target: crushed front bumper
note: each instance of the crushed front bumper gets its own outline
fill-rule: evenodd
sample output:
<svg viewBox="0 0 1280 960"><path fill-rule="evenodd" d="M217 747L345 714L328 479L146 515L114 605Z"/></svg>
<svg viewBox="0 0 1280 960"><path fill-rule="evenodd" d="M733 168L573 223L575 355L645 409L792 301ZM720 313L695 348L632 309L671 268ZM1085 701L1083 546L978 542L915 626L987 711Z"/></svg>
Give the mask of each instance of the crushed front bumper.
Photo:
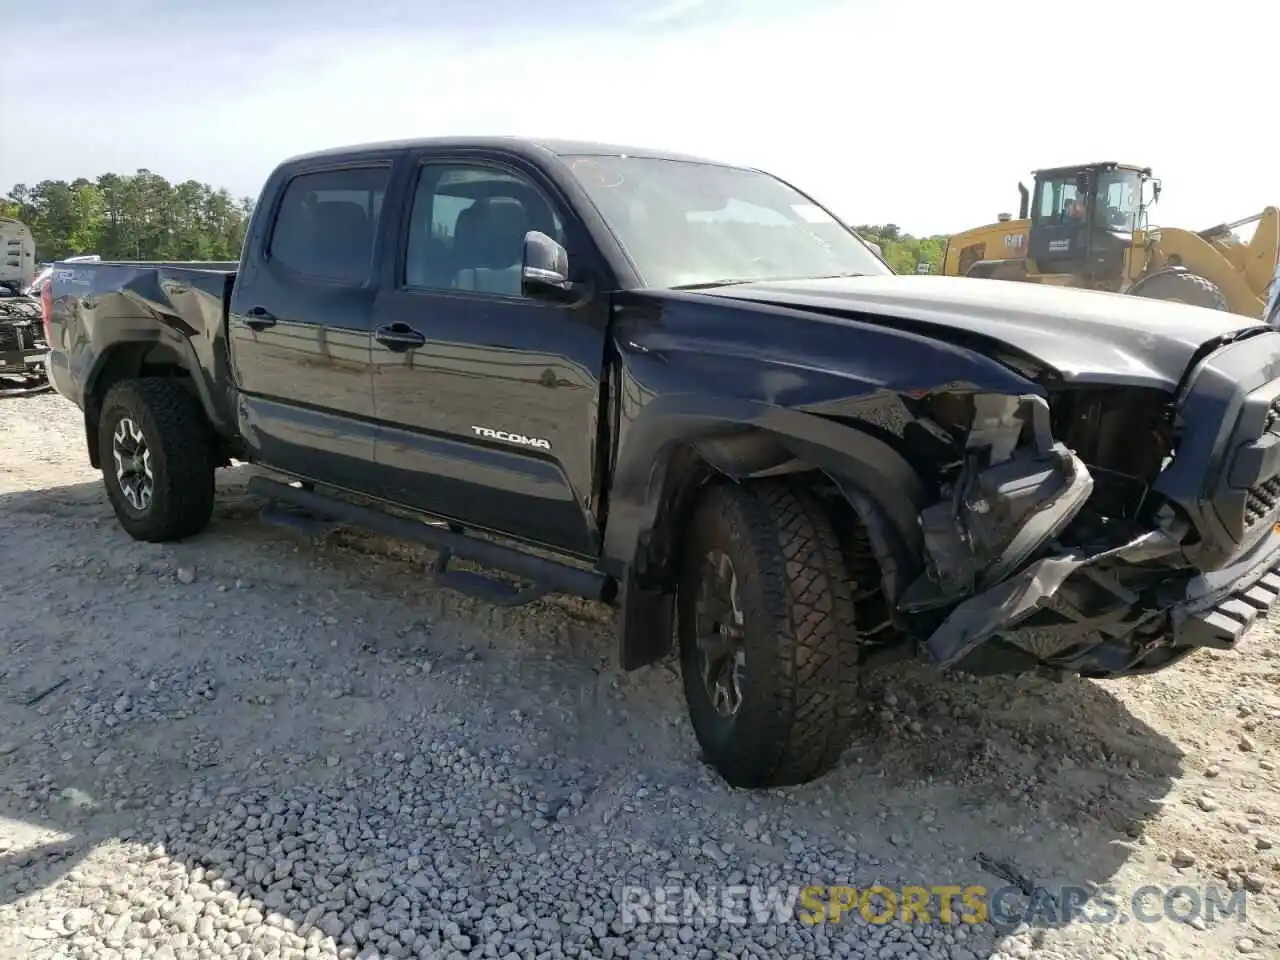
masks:
<svg viewBox="0 0 1280 960"><path fill-rule="evenodd" d="M1061 554L1036 561L1012 577L958 605L926 641L926 649L939 667L961 666L980 647L994 639L1051 669L1102 678L1145 672L1170 664L1197 648L1232 649L1256 621L1280 602L1280 532L1274 529L1240 557L1220 570L1200 574L1174 568L1156 589L1132 595L1130 603L1121 602L1126 591L1113 576L1117 565L1141 565L1178 555L1180 535L1156 530L1115 548L1088 555ZM1083 616L1063 599L1081 594L1071 591L1069 581L1108 594L1112 607L1101 615ZM1026 621L1047 608L1066 615L1060 625L1023 628Z"/></svg>
<svg viewBox="0 0 1280 960"><path fill-rule="evenodd" d="M1263 616L1280 601L1280 527L1276 527L1242 558L1223 569L1199 575L1187 586L1185 598L1171 609L1174 646L1233 648L1259 617Z"/></svg>

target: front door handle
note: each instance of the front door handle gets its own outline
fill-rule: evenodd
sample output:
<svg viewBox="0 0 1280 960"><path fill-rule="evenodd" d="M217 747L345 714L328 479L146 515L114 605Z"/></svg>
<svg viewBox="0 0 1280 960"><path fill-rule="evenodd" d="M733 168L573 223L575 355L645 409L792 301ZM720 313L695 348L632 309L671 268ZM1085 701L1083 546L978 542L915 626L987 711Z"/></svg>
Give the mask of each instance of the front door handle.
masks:
<svg viewBox="0 0 1280 960"><path fill-rule="evenodd" d="M380 326L375 330L374 339L392 351L401 352L424 345L426 341L425 335L402 322L398 322L388 325Z"/></svg>
<svg viewBox="0 0 1280 960"><path fill-rule="evenodd" d="M261 306L254 306L247 311L244 316L244 322L251 330L260 331L276 325L277 320L271 313Z"/></svg>

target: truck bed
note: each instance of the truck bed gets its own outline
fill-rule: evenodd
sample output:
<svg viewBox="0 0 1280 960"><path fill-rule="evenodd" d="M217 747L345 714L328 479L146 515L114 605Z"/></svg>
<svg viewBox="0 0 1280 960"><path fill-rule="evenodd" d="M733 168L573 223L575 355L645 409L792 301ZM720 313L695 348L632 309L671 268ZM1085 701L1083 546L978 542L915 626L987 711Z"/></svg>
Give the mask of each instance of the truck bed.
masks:
<svg viewBox="0 0 1280 960"><path fill-rule="evenodd" d="M57 302L51 315L49 374L59 392L74 399L83 397L84 389L97 373L90 367L103 361L117 344L155 344L155 349L194 349L197 370L214 376L226 373L225 346L227 310L238 262L105 262L55 263L52 285Z"/></svg>
<svg viewBox="0 0 1280 960"><path fill-rule="evenodd" d="M168 326L176 326L188 335L211 334L224 326L231 287L239 264L222 262L161 263L104 261L97 263L55 263L60 289L75 298L66 305L91 339L97 339L98 328L103 324L128 326L133 319L157 320Z"/></svg>

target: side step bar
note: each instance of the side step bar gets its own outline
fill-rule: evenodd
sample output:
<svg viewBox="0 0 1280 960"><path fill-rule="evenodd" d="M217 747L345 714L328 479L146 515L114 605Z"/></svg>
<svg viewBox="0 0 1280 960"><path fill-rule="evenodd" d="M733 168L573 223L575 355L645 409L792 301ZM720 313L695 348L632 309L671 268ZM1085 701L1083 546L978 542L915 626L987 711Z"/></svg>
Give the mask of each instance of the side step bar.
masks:
<svg viewBox="0 0 1280 960"><path fill-rule="evenodd" d="M263 515L264 519L312 530L325 519L367 529L394 538L420 542L439 553L430 571L439 585L496 605L513 606L532 602L549 593L560 593L612 604L617 584L604 574L587 571L468 535L452 524L450 530L396 517L371 507L361 506L261 476L250 477L247 491L269 500L282 501L311 513L313 518L290 516L278 511ZM449 561L454 557L498 570L529 582L526 587L476 572L449 569Z"/></svg>

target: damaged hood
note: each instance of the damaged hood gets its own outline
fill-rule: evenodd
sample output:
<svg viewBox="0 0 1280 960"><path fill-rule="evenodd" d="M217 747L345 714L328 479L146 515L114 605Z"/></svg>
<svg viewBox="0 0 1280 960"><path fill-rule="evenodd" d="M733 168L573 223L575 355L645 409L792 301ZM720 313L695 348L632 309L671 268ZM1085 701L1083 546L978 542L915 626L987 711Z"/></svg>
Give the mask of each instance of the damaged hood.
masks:
<svg viewBox="0 0 1280 960"><path fill-rule="evenodd" d="M698 290L695 295L764 303L789 308L818 311L833 323L842 319L915 330L924 335L953 341L976 335L1035 358L1073 382L1154 387L1174 389L1198 349L1208 341L1233 336L1264 324L1241 315L1134 296L1008 281L950 277L895 275L732 284Z"/></svg>

